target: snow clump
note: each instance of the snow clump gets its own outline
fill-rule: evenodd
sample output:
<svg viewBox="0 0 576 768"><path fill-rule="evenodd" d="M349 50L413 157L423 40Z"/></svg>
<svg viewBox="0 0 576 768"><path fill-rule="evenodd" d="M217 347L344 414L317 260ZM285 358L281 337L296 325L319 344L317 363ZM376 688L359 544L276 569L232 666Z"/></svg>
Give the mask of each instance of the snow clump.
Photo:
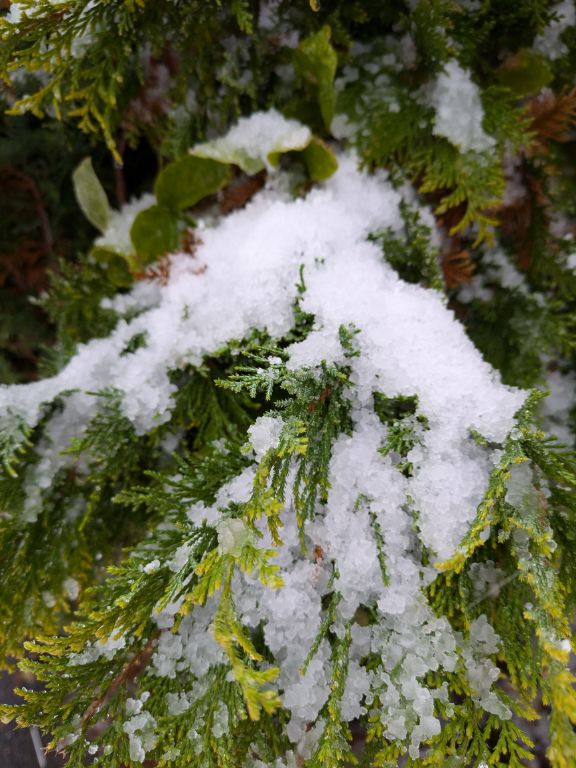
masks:
<svg viewBox="0 0 576 768"><path fill-rule="evenodd" d="M319 631L329 595L339 594L331 630L337 638L367 604L379 615L377 624L353 623L342 711L347 718L359 717L378 697L383 725L389 738L405 740L414 758L421 742L439 732L440 724L434 713L434 696L444 696L442 687L432 693L421 680L429 671L454 669L460 653L478 704L505 717L492 686L499 672L490 660L498 641L486 618L477 621L476 637L464 638L431 612L422 591L438 574L433 565L455 553L483 498L497 452L490 444L502 442L515 425L515 416L526 394L502 384L497 373L484 361L438 293L401 281L369 234L387 229L402 233L401 196L383 173L362 173L354 156L340 155L337 174L298 200L271 183L244 208L217 222L200 222L201 241L194 255L174 253L169 281L153 294L132 292L136 317L120 319L111 335L79 346L76 355L56 377L29 385L0 388L0 408L36 426L45 404L63 394L63 408L48 420L45 442L40 444L41 460L27 482L36 506L54 471L77 459L62 453L63 441L82 434L99 408L99 399L88 393L111 387L119 392L121 411L140 435L170 421L176 390L170 371L202 364L206 357L258 330L275 339L285 338L293 328L295 302L315 319L307 338L288 347L288 368L318 370L323 362L347 367L351 431L338 435L332 446L327 504L318 503L314 519L304 528L308 555L302 551L290 493L281 514L283 546L274 543L264 521L259 521L262 546L275 551L284 586L276 591L237 571L232 584L239 619L249 628L263 627L264 639L280 670L277 685L290 718L287 731L297 754L310 753L322 728L310 729L328 698L332 676L330 644L324 639L311 659L306 659ZM174 679L183 671L197 679L189 692L166 701L171 712L181 712L203 695L207 670L227 660L211 633L217 604L214 598L190 612L173 628L178 604L165 606L153 617L161 633L151 661L153 674ZM250 532L241 520L226 519L221 510L248 499L258 464L280 439L283 421L273 413L258 418L247 434L256 462L222 487L213 506L193 505L189 520L216 526L221 552L236 552ZM438 132L466 149L481 151L493 145L482 129L482 114L477 89L455 61L438 80L434 93ZM390 430L375 410L375 392L388 398L411 397L425 423L407 456L412 473L400 472L393 454L381 451ZM270 113L239 124L226 139L246 152L254 152L253 141L266 153L278 143L266 127L279 121ZM125 724L132 759L140 762L155 743L153 716L139 708ZM82 664L116 649L110 644L79 653L73 663ZM355 355L348 356L339 341L341 327L354 328ZM105 236L122 242L132 210ZM184 544L169 567L178 571L190 555ZM145 334L145 344L126 354L126 346L136 334ZM374 653L382 657L382 665L368 669L361 662ZM470 434L480 432L489 443L480 447ZM452 112L455 100L464 123L455 122ZM422 546L429 552L429 565L422 565ZM228 724L222 716L218 726L224 732Z"/></svg>
<svg viewBox="0 0 576 768"><path fill-rule="evenodd" d="M533 45L533 50L551 60L555 60L563 56L567 52L567 47L561 40L562 34L567 27L572 26L576 23L576 12L574 0L562 0L551 9L556 18L548 25L544 31L535 38Z"/></svg>
<svg viewBox="0 0 576 768"><path fill-rule="evenodd" d="M444 136L463 151L483 152L494 148L495 140L485 132L482 124L484 115L478 87L471 80L469 74L453 59L446 64L444 72L439 75L430 92L430 100L436 111L435 125L433 131L435 135Z"/></svg>

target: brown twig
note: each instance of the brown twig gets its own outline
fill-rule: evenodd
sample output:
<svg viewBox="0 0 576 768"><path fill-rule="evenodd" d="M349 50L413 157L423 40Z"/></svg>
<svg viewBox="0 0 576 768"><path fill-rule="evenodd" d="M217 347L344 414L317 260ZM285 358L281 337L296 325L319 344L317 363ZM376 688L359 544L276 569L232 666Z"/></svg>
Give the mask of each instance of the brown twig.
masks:
<svg viewBox="0 0 576 768"><path fill-rule="evenodd" d="M106 691L89 705L81 719L81 726L86 725L92 718L114 695L118 689L128 681L138 676L144 669L147 665L154 651L155 642L159 635L159 632L155 632L149 639L144 647L136 657L127 663L114 679Z"/></svg>
<svg viewBox="0 0 576 768"><path fill-rule="evenodd" d="M315 412L319 405L320 405L331 395L333 391L333 387L327 385L322 391L319 396L317 401L308 405L308 410L310 413Z"/></svg>
<svg viewBox="0 0 576 768"><path fill-rule="evenodd" d="M50 255L53 253L54 241L50 220L45 207L41 191L35 179L28 174L13 166L7 166L2 171L2 181L9 185L11 184L22 191L30 194L34 202L35 210L42 233L44 248L46 255Z"/></svg>

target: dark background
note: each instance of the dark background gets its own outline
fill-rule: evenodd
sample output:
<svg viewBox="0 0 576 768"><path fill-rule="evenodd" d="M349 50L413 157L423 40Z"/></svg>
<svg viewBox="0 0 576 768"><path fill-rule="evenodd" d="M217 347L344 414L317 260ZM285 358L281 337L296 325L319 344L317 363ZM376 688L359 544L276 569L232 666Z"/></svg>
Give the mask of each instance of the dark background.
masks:
<svg viewBox="0 0 576 768"><path fill-rule="evenodd" d="M11 725L0 725L0 768L40 768L33 744L29 728L16 729ZM3 672L0 676L0 703L16 703L19 699L13 692L13 687L25 684L32 688L29 682L24 680L20 673L11 676ZM46 757L46 768L59 768L64 764L57 756L51 754Z"/></svg>

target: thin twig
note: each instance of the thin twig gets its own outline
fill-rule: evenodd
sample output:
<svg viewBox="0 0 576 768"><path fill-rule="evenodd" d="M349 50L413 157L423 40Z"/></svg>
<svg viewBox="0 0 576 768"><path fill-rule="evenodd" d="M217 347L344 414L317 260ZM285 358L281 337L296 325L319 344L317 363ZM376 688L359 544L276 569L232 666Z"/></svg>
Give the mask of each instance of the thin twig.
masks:
<svg viewBox="0 0 576 768"><path fill-rule="evenodd" d="M116 143L117 150L122 160L122 162L118 162L117 160L113 160L113 165L115 185L115 191L116 201L118 208L122 208L126 204L127 200L126 180L123 167L123 158L126 145L126 141L122 132L118 136Z"/></svg>
<svg viewBox="0 0 576 768"><path fill-rule="evenodd" d="M103 695L94 700L87 708L81 720L81 725L84 726L101 708L106 703L110 700L118 689L125 683L140 674L144 669L148 663L153 653L155 645L154 645L159 633L158 631L151 636L142 650L136 657L126 664L124 668L119 672Z"/></svg>
<svg viewBox="0 0 576 768"><path fill-rule="evenodd" d="M18 181L22 189L28 192L32 197L34 201L36 213L40 226L42 232L44 248L47 255L52 255L54 247L54 239L50 220L44 204L42 193L35 179L30 175L10 165L5 172L9 178L11 176Z"/></svg>

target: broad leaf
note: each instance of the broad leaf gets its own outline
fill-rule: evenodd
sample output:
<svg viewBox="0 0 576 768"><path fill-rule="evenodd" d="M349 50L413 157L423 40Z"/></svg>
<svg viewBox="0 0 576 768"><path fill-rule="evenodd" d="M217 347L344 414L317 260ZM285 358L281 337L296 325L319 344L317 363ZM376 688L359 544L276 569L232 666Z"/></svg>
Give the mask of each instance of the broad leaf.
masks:
<svg viewBox="0 0 576 768"><path fill-rule="evenodd" d="M551 82L553 75L548 62L544 57L528 49L523 49L506 59L497 71L496 75L499 82L508 87L519 97L535 94Z"/></svg>
<svg viewBox="0 0 576 768"><path fill-rule="evenodd" d="M178 220L174 213L162 206L157 205L140 212L136 217L132 225L130 233L131 239L137 254L135 266L141 266L152 262L167 252L175 250L179 243Z"/></svg>
<svg viewBox="0 0 576 768"><path fill-rule="evenodd" d="M105 265L107 278L114 287L121 288L130 287L134 281L134 279L129 270L128 260L126 254L121 254L107 248L95 247L90 252L91 258Z"/></svg>
<svg viewBox="0 0 576 768"><path fill-rule="evenodd" d="M281 155L288 152L303 150L311 141L311 133L308 128L295 120L289 119L275 110L256 113L249 117L241 119L224 137L195 146L191 151L192 156L211 159L239 166L244 172L251 175L277 166Z"/></svg>
<svg viewBox="0 0 576 768"><path fill-rule="evenodd" d="M93 168L91 158L87 157L77 166L72 175L72 180L77 201L87 219L98 229L102 232L106 229L110 216L110 208L107 196Z"/></svg>
<svg viewBox="0 0 576 768"><path fill-rule="evenodd" d="M322 181L332 176L338 167L338 163L334 154L330 148L321 140L314 138L303 152L303 154L310 177L314 181Z"/></svg>
<svg viewBox="0 0 576 768"><path fill-rule="evenodd" d="M329 129L334 115L336 96L333 84L338 62L338 57L330 42L331 31L329 27L325 26L318 32L302 41L296 50L294 56L294 65L297 75L305 82L317 90L317 97L324 125Z"/></svg>
<svg viewBox="0 0 576 768"><path fill-rule="evenodd" d="M218 191L230 178L230 166L212 159L191 156L187 156L167 166L158 176L155 186L155 194L160 204L174 211L179 211L192 206L205 197Z"/></svg>

